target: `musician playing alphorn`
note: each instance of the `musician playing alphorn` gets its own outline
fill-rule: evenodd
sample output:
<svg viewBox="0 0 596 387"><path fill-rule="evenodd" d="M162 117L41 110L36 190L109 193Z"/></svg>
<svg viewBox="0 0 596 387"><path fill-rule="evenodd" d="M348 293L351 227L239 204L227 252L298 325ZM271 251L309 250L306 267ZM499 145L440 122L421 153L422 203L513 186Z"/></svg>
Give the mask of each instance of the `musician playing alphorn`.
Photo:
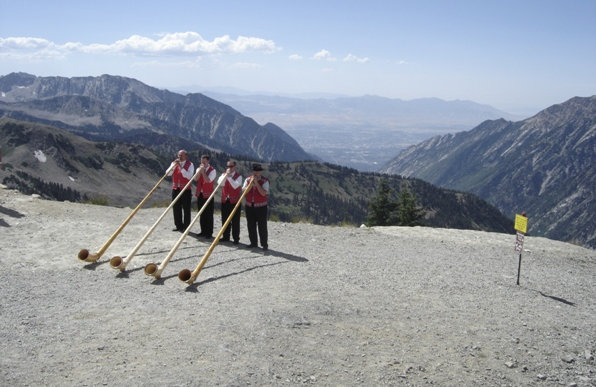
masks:
<svg viewBox="0 0 596 387"><path fill-rule="evenodd" d="M196 193L198 209L200 212L200 210L210 196L214 189L214 183L216 176L216 171L214 167L209 164L210 160L210 156L206 155L202 155L201 159L201 163L198 169L200 173L197 178L197 184ZM201 232L197 235L210 239L212 238L213 230L214 203L211 199L200 216L200 224Z"/></svg>
<svg viewBox="0 0 596 387"><path fill-rule="evenodd" d="M222 188L221 199L221 212L222 224L224 224L241 196L242 175L236 171L236 161L232 160L228 160L226 164L226 171L222 174L218 180L218 184L226 179L225 183ZM230 223L226 228L221 238L221 241L230 241L230 230L231 232L234 244L238 244L240 239L240 208L234 215Z"/></svg>
<svg viewBox="0 0 596 387"><path fill-rule="evenodd" d="M172 199L173 201L194 175L194 165L188 158L186 150L183 149L178 152L178 157L172 162L177 164L171 173L172 178ZM184 192L180 199L172 206L175 227L172 231L184 232L186 228L190 225L191 219L191 208L192 194L191 185L189 185Z"/></svg>
<svg viewBox="0 0 596 387"><path fill-rule="evenodd" d="M261 174L263 170L261 164L253 164L252 169L253 175L248 177L244 182L242 190L245 190L253 179L254 183L245 197L245 211L250 242L250 248L257 248L259 239L263 250L268 250L268 233L267 224L268 208L267 197L269 189L269 180Z"/></svg>

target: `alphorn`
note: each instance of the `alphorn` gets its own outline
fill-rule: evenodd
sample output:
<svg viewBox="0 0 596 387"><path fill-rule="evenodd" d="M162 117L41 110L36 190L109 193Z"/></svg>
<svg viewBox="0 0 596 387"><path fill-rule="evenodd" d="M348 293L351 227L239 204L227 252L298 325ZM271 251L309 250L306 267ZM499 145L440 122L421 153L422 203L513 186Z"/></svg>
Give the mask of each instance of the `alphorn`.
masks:
<svg viewBox="0 0 596 387"><path fill-rule="evenodd" d="M166 257L159 266L154 263L150 263L146 265L144 271L146 275L155 277L157 279L161 278L161 274L173 256L184 239L189 233L191 229L196 222L204 211L220 187L226 182L227 175L217 186L213 191L191 223L179 239Z"/></svg>
<svg viewBox="0 0 596 387"><path fill-rule="evenodd" d="M160 222L165 216L173 206L181 197L184 193L186 189L190 186L193 180L199 175L200 171L198 168L197 171L184 187L182 188L180 192L176 197L164 211L158 219L149 229L129 254L124 259L120 256L114 256L110 261L110 266L115 269L119 269L120 271L124 271L127 265L134 257L137 252L146 240L151 234Z"/></svg>
<svg viewBox="0 0 596 387"><path fill-rule="evenodd" d="M129 222L145 203L158 187L164 180L175 166L173 162L164 175L155 185L137 206L124 221L119 227L97 252L93 254L90 254L88 249L81 249L78 255L78 259L87 262L96 262L105 252L120 233L126 226Z"/></svg>
<svg viewBox="0 0 596 387"><path fill-rule="evenodd" d="M252 187L254 179L252 179L242 194L239 200L234 207L232 211L213 242L210 247L201 260L195 270L191 272L189 269L184 269L180 271L178 277L181 281L185 282L190 285L192 285L198 276L203 267L214 249L218 243L225 230L231 221L234 215L240 206L242 202L246 195Z"/></svg>

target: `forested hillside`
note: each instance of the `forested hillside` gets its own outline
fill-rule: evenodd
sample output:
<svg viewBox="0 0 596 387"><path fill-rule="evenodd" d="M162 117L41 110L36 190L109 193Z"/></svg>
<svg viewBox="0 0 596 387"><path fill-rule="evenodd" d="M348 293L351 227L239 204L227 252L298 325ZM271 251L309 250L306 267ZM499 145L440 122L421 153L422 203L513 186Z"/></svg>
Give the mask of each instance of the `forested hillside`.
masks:
<svg viewBox="0 0 596 387"><path fill-rule="evenodd" d="M89 200L110 205L136 205L162 175L175 155L159 154L141 145L106 142L93 142L63 130L49 126L6 119L0 121L0 142L4 157L3 184L28 194L37 193L49 199L74 201ZM376 196L381 179L385 179L397 195L404 186L415 195L417 204L427 212L422 223L429 226L507 232L512 230L512 222L493 207L471 194L438 188L421 180L373 173L361 173L354 169L312 161L314 162L281 162L263 163L264 173L271 181L269 202L271 218L283 221L302 221L326 225L352 224L359 225L366 221L370 200ZM189 152L190 160L197 163L202 153L209 152L218 173L223 172L226 160L232 157L228 154L198 149ZM168 184L164 183L152 200L157 204L166 204L169 200ZM247 178L252 160L238 157L239 171Z"/></svg>

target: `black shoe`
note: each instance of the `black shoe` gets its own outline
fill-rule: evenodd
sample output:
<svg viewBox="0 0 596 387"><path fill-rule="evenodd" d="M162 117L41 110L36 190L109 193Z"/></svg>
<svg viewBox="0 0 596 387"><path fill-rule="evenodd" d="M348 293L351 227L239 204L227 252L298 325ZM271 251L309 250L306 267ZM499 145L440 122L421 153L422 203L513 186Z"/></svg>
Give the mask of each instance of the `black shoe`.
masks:
<svg viewBox="0 0 596 387"><path fill-rule="evenodd" d="M220 240L220 242L229 242L230 240L230 238L228 237L221 237Z"/></svg>
<svg viewBox="0 0 596 387"><path fill-rule="evenodd" d="M262 247L264 251L267 251L268 249L268 245L265 245Z"/></svg>
<svg viewBox="0 0 596 387"><path fill-rule="evenodd" d="M171 230L174 232L177 232L181 230L177 228L175 228Z"/></svg>
<svg viewBox="0 0 596 387"><path fill-rule="evenodd" d="M195 234L195 235L200 237L205 235L204 234L202 231L201 233Z"/></svg>
<svg viewBox="0 0 596 387"><path fill-rule="evenodd" d="M233 243L234 245L238 245L239 244L239 240L234 240Z"/></svg>
<svg viewBox="0 0 596 387"><path fill-rule="evenodd" d="M204 235L204 238L208 240L214 239L212 238L214 237L210 235L206 236L208 235Z"/></svg>

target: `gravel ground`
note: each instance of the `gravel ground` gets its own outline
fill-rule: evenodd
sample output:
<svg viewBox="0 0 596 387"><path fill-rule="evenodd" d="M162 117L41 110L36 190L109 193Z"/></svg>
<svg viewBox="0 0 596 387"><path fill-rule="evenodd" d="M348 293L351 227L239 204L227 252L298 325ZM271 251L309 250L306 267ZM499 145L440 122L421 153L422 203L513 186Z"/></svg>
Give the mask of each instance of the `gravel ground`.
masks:
<svg viewBox="0 0 596 387"><path fill-rule="evenodd" d="M158 281L142 273L146 263L162 261L181 235L171 231L173 220L168 213L122 274L108 265L110 257L129 253L165 209L141 209L97 263L85 263L76 258L81 248L97 251L132 209L47 201L0 188L0 283L1 295L0 386L49 385L238 386L249 385L388 385L595 386L596 380L593 357L596 350L596 251L542 238L526 237L519 287L516 283L518 256L513 250L515 236L506 234L416 227L356 228L270 222L270 251L219 243L195 283L189 286L177 279L180 269L194 269L211 244L191 236L186 238ZM244 218L240 243L248 243Z"/></svg>

